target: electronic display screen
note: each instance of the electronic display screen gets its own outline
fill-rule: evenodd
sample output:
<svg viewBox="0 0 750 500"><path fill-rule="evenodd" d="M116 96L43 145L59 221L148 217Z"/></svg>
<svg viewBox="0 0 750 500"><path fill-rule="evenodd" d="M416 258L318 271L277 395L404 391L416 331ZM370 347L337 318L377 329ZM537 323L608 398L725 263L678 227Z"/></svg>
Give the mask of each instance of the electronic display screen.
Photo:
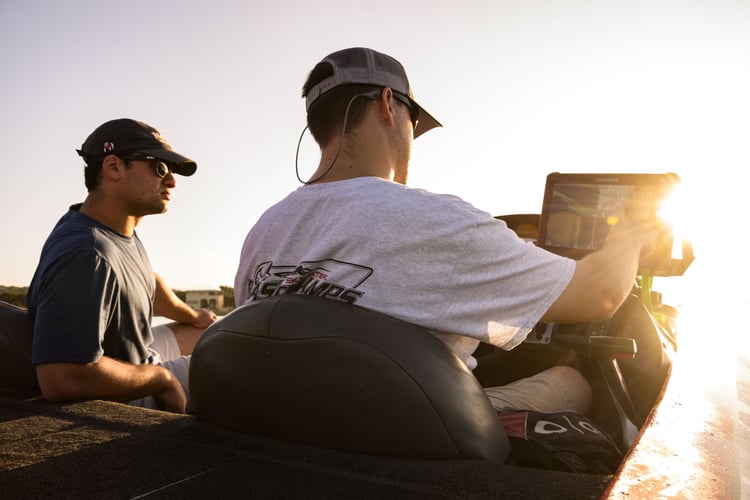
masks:
<svg viewBox="0 0 750 500"><path fill-rule="evenodd" d="M548 174L540 222L538 245L558 254L574 258L580 258L601 247L615 224L622 218L632 221L643 221L656 217L662 204L675 185L679 183L679 177L675 174L573 174L554 173Z"/></svg>

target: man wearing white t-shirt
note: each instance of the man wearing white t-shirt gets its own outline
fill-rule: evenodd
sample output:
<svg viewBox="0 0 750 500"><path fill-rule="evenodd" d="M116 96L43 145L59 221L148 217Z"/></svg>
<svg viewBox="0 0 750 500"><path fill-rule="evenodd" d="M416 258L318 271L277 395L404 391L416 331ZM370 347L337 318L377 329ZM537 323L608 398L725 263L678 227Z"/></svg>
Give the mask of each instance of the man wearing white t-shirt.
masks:
<svg viewBox="0 0 750 500"><path fill-rule="evenodd" d="M481 341L509 350L520 344L538 321L574 322L610 318L631 290L640 257L655 245L655 232L641 227L618 227L602 249L579 261L557 256L522 240L502 222L454 196L436 194L406 186L412 143L417 136L441 124L415 101L403 66L390 56L365 48L351 48L332 53L315 66L303 87L309 130L321 148L321 160L312 178L263 214L246 237L234 286L237 305L283 293L303 293L351 303L422 326L443 340L471 370L477 366L473 353ZM500 387L485 389L496 409L573 410L584 414L590 406L591 390L584 377L571 367L556 366L538 374Z"/></svg>

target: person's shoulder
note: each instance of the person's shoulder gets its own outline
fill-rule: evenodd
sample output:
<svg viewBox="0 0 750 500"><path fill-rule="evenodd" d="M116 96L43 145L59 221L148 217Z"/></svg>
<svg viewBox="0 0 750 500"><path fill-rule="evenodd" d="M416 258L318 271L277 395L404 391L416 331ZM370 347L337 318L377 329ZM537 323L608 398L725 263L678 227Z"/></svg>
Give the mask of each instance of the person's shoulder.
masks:
<svg viewBox="0 0 750 500"><path fill-rule="evenodd" d="M48 239L48 243L56 243L62 241L92 239L92 225L88 223L86 218L76 211L70 210L61 217L55 226Z"/></svg>
<svg viewBox="0 0 750 500"><path fill-rule="evenodd" d="M482 211L456 195L436 193L420 188L409 186L374 176L372 177L360 177L340 181L302 186L268 209L264 215L278 215L292 209L296 210L301 206L319 203L322 199L327 203L341 203L358 210L375 211L379 213L402 214L429 214L442 217L453 215L460 217L491 218L490 214Z"/></svg>
<svg viewBox="0 0 750 500"><path fill-rule="evenodd" d="M303 185L292 191L283 198L268 208L265 213L281 212L302 205L313 205L323 201L327 203L331 202L350 203L355 200L364 205L369 201L381 199L404 186L376 177L357 177L355 178L330 182L325 182Z"/></svg>
<svg viewBox="0 0 750 500"><path fill-rule="evenodd" d="M459 196L448 193L438 193L421 188L405 186L397 183L391 183L390 190L393 196L389 199L392 203L404 205L409 208L423 212L432 212L443 217L449 216L452 214L459 217L469 217L482 219L491 218L490 214L483 211Z"/></svg>
<svg viewBox="0 0 750 500"><path fill-rule="evenodd" d="M70 253L74 251L90 250L95 253L102 253L105 247L109 247L113 237L117 237L116 233L91 218L86 216L75 210L70 210L61 217L45 243L45 251L59 255Z"/></svg>

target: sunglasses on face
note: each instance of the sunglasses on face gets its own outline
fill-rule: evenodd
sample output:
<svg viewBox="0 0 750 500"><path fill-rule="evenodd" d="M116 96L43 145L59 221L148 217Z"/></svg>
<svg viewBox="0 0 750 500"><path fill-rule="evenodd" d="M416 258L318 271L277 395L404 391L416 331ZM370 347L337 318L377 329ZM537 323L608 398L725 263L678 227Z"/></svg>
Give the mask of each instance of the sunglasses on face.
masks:
<svg viewBox="0 0 750 500"><path fill-rule="evenodd" d="M150 156L144 155L137 155L133 156L121 156L120 158L127 161L147 161L151 163L157 176L163 179L168 175L171 171L170 167L164 162Z"/></svg>
<svg viewBox="0 0 750 500"><path fill-rule="evenodd" d="M412 104L411 100L406 96L394 91L392 96L404 104L409 108L410 112L410 118L412 122L414 128L416 129L418 122L419 114L419 110L416 105Z"/></svg>

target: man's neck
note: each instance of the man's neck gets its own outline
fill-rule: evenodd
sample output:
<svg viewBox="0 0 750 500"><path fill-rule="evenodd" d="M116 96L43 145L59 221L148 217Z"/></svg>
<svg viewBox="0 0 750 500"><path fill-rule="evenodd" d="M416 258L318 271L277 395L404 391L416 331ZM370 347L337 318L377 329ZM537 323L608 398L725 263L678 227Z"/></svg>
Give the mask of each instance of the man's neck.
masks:
<svg viewBox="0 0 750 500"><path fill-rule="evenodd" d="M337 156L335 144L333 148L329 147L323 149L319 165L314 174L310 179L314 182L332 182L361 177L378 177L394 182L394 169L386 157L381 152L380 148L352 148L357 154L352 154L345 148Z"/></svg>
<svg viewBox="0 0 750 500"><path fill-rule="evenodd" d="M89 194L84 202L79 208L79 212L108 227L114 231L127 237L132 236L141 217L137 217L130 215L123 215L124 212L117 207L107 203L100 199L95 195Z"/></svg>

